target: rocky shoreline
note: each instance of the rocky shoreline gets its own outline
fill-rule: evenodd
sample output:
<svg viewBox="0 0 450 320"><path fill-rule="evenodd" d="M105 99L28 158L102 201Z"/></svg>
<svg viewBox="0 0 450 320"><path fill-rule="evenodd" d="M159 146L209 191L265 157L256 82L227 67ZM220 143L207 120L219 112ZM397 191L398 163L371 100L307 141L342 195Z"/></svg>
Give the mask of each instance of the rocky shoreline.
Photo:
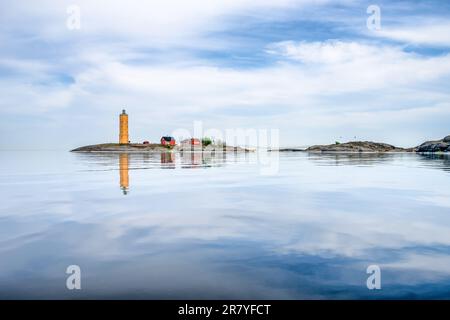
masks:
<svg viewBox="0 0 450 320"><path fill-rule="evenodd" d="M355 141L343 143L338 143L327 145L315 145L308 148L281 148L277 150L271 150L269 151L290 152L306 152L315 153L326 152L349 153L399 153L403 152L430 153L445 153L450 152L450 135L440 140L428 141L423 143L417 147L407 148L396 147L390 144L367 141Z"/></svg>
<svg viewBox="0 0 450 320"><path fill-rule="evenodd" d="M387 144L383 143L379 143L367 141L356 141L354 142L350 142L338 144L328 145L318 145L312 146L306 149L306 151L311 152L412 152L414 149L406 149L397 147Z"/></svg>
<svg viewBox="0 0 450 320"><path fill-rule="evenodd" d="M253 150L245 148L239 147L228 146L218 145L209 145L208 147L190 146L183 145L170 147L159 144L125 144L111 143L102 144L90 145L81 147L71 150L71 152L82 152L87 153L91 152L128 153L162 152L205 152L203 151L212 152L252 152Z"/></svg>
<svg viewBox="0 0 450 320"><path fill-rule="evenodd" d="M325 152L348 153L414 153L450 153L450 135L440 140L427 141L416 147L408 148L397 147L389 144L367 141L354 141L343 143L338 143L326 145L315 145L308 148L287 148L273 149L268 151L289 152L303 152L318 153ZM123 152L127 153L136 152L202 152L206 151L211 152L253 152L254 150L246 148L220 145L211 145L205 147L186 145L179 145L172 147L164 146L160 144L129 144L108 143L85 146L71 150L71 152Z"/></svg>
<svg viewBox="0 0 450 320"><path fill-rule="evenodd" d="M450 135L442 139L443 140L429 141L425 142L419 146L415 148L415 151L421 153L427 153L446 152L450 152Z"/></svg>

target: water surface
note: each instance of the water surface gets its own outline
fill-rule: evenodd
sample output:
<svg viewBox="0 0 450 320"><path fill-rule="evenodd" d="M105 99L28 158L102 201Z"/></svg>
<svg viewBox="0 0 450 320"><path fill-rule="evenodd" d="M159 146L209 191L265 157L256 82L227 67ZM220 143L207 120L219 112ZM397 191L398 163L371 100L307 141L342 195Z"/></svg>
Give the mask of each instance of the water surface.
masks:
<svg viewBox="0 0 450 320"><path fill-rule="evenodd" d="M203 156L199 154L77 154L55 151L1 151L0 183L0 298L46 299L101 298L140 298L179 299L198 298L309 299L450 298L450 158L446 156L425 156L410 154L342 154L314 155L302 153L280 153L276 174L263 174L256 155ZM66 290L66 267L75 264L82 269L82 290ZM367 290L366 267L375 264L382 269L382 290Z"/></svg>

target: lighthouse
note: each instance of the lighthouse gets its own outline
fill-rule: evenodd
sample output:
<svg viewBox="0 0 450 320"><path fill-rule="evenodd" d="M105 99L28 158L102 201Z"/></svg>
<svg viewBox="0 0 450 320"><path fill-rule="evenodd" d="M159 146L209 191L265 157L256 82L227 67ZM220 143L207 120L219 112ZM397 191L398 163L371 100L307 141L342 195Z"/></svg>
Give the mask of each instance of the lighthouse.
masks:
<svg viewBox="0 0 450 320"><path fill-rule="evenodd" d="M119 140L119 144L127 144L129 143L128 124L128 116L125 110L125 108L120 115L120 129Z"/></svg>

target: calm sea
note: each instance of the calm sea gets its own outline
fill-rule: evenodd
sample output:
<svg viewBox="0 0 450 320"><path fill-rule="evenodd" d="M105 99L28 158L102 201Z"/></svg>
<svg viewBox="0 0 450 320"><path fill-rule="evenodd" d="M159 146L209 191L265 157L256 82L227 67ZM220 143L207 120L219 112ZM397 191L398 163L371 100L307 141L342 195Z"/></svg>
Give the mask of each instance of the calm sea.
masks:
<svg viewBox="0 0 450 320"><path fill-rule="evenodd" d="M2 151L0 173L0 298L39 299L115 298L182 299L208 298L267 299L311 299L450 298L450 156L347 154L315 155L303 153L273 154L269 159L271 169L257 154L219 156L196 154L76 154L59 151ZM68 290L66 268L76 264L81 270L81 290ZM381 290L369 290L367 268L372 265L379 266Z"/></svg>

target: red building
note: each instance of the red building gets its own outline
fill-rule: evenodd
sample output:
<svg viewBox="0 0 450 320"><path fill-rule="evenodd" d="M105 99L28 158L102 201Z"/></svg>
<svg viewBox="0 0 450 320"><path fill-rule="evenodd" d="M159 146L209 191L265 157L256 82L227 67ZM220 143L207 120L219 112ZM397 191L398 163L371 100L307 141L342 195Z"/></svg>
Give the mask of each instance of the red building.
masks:
<svg viewBox="0 0 450 320"><path fill-rule="evenodd" d="M169 136L163 136L161 139L161 145L166 146L175 146L176 144L176 142L174 138Z"/></svg>
<svg viewBox="0 0 450 320"><path fill-rule="evenodd" d="M187 144L195 146L197 146L201 145L201 143L200 139L194 138L190 138L192 139L186 139L180 142L183 144Z"/></svg>

